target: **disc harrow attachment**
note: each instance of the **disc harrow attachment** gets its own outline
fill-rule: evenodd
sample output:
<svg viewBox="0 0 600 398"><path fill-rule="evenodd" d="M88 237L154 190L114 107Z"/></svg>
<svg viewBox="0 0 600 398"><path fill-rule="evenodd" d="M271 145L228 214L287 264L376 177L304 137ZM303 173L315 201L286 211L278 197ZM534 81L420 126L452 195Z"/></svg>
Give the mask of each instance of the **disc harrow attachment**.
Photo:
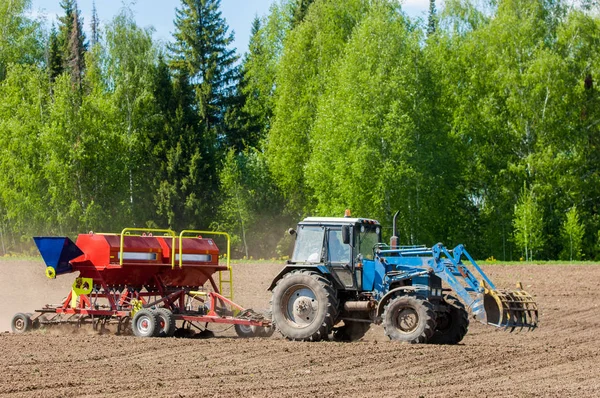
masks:
<svg viewBox="0 0 600 398"><path fill-rule="evenodd" d="M511 332L517 330L532 330L536 328L538 324L538 306L532 296L523 289L521 283L517 283L517 290L501 289L491 289L482 281L482 286L484 289L484 307L486 312L488 324L498 327L502 327Z"/></svg>

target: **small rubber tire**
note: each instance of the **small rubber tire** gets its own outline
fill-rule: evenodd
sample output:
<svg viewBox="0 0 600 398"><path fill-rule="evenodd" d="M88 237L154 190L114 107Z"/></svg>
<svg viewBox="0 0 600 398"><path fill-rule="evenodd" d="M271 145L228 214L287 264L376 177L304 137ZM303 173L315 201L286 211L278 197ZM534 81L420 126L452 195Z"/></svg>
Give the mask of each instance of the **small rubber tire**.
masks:
<svg viewBox="0 0 600 398"><path fill-rule="evenodd" d="M311 341L319 341L327 338L335 323L338 313L338 301L336 291L329 280L316 272L305 270L295 270L286 274L277 282L272 295L272 320L277 330L288 340Z"/></svg>
<svg viewBox="0 0 600 398"><path fill-rule="evenodd" d="M16 313L12 319L11 324L11 328L14 334L19 334L24 333L33 330L33 322L29 314L21 313Z"/></svg>
<svg viewBox="0 0 600 398"><path fill-rule="evenodd" d="M441 313L437 313L436 324L436 329L434 334L429 341L431 344L447 344L451 345L458 344L464 337L467 333L469 324L469 320L468 313L462 303L456 298L452 296L446 296L444 300L447 308L445 312Z"/></svg>
<svg viewBox="0 0 600 398"><path fill-rule="evenodd" d="M174 335L176 328L176 321L172 311L166 308L162 307L155 310L158 317L158 337L171 337Z"/></svg>
<svg viewBox="0 0 600 398"><path fill-rule="evenodd" d="M391 340L405 342L413 344L424 344L429 342L429 339L434 335L436 325L435 320L435 314L432 304L425 300L414 296L397 296L389 301L385 307L383 315L383 326L386 334Z"/></svg>
<svg viewBox="0 0 600 398"><path fill-rule="evenodd" d="M256 327L256 333L257 337L262 337L266 338L270 337L274 334L275 328L272 326L268 326L270 327Z"/></svg>
<svg viewBox="0 0 600 398"><path fill-rule="evenodd" d="M275 330L275 328L271 322L271 325L267 327L256 327L256 331L255 332L257 337L262 337L266 338L270 337L274 334ZM272 319L271 309L266 309L265 310L261 310L260 312L264 317L265 319L271 321Z"/></svg>
<svg viewBox="0 0 600 398"><path fill-rule="evenodd" d="M135 336L140 337L157 337L160 331L158 313L149 309L142 309L137 312L134 316L132 322L132 330Z"/></svg>
<svg viewBox="0 0 600 398"><path fill-rule="evenodd" d="M234 327L236 334L241 338L252 338L257 337L257 328L256 326L248 325L235 324Z"/></svg>

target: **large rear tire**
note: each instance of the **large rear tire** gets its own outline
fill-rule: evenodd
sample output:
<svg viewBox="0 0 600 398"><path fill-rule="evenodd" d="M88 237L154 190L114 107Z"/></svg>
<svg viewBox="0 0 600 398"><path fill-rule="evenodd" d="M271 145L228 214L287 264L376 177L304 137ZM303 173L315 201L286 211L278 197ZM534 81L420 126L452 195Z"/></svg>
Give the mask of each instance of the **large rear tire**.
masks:
<svg viewBox="0 0 600 398"><path fill-rule="evenodd" d="M277 330L285 337L290 340L311 341L319 341L327 338L335 323L338 312L338 302L336 292L329 280L315 272L304 270L296 270L287 274L277 282L272 294L272 320Z"/></svg>
<svg viewBox="0 0 600 398"><path fill-rule="evenodd" d="M425 300L414 296L397 296L389 301L386 305L383 315L383 325L386 335L392 340L405 342L413 344L423 344L428 343L435 331L435 313L431 304Z"/></svg>
<svg viewBox="0 0 600 398"><path fill-rule="evenodd" d="M464 337L467 333L469 324L469 319L468 314L463 304L456 298L452 296L446 296L445 301L447 308L446 312L438 313L437 315L435 332L429 342L433 344L458 344Z"/></svg>

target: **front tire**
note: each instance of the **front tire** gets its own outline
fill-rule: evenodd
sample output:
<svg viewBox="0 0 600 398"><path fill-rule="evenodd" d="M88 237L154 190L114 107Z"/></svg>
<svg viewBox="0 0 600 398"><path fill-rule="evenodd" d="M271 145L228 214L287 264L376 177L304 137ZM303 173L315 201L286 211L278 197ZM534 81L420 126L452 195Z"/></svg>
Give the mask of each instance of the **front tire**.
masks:
<svg viewBox="0 0 600 398"><path fill-rule="evenodd" d="M290 340L311 341L319 341L327 338L332 329L338 314L338 302L335 290L330 281L318 273L306 270L295 270L285 275L277 283L273 291L272 302L272 319L277 330L285 337Z"/></svg>
<svg viewBox="0 0 600 398"><path fill-rule="evenodd" d="M428 343L435 331L435 313L430 303L417 297L411 296L397 296L389 301L386 305L383 315L383 325L386 335L392 340L405 342L413 344L423 344Z"/></svg>
<svg viewBox="0 0 600 398"><path fill-rule="evenodd" d="M447 307L446 311L438 314L436 321L436 329L434 334L430 340L430 343L437 344L458 344L464 337L467 333L469 324L468 314L463 304L456 298L452 296L447 296L444 300Z"/></svg>

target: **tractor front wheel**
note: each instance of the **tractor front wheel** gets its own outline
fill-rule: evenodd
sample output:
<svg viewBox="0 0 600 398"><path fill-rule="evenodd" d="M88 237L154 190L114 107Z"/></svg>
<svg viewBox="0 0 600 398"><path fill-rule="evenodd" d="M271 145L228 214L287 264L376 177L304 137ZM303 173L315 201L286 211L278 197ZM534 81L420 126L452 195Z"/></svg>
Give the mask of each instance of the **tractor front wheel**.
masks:
<svg viewBox="0 0 600 398"><path fill-rule="evenodd" d="M436 320L436 329L434 334L430 340L430 343L437 344L458 344L464 337L468 331L469 321L468 314L463 304L456 298L452 296L448 296L444 299L446 306L446 311L439 313Z"/></svg>
<svg viewBox="0 0 600 398"><path fill-rule="evenodd" d="M338 302L335 290L332 286L330 281L318 273L306 270L296 270L287 274L278 281L273 291L272 302L272 320L277 330L285 337L290 340L313 341L319 341L327 338L332 329L338 315Z"/></svg>
<svg viewBox="0 0 600 398"><path fill-rule="evenodd" d="M390 300L385 307L383 315L383 325L386 335L392 340L406 342L413 344L418 343L428 343L435 331L435 313L430 303L417 297L411 296L399 296Z"/></svg>

